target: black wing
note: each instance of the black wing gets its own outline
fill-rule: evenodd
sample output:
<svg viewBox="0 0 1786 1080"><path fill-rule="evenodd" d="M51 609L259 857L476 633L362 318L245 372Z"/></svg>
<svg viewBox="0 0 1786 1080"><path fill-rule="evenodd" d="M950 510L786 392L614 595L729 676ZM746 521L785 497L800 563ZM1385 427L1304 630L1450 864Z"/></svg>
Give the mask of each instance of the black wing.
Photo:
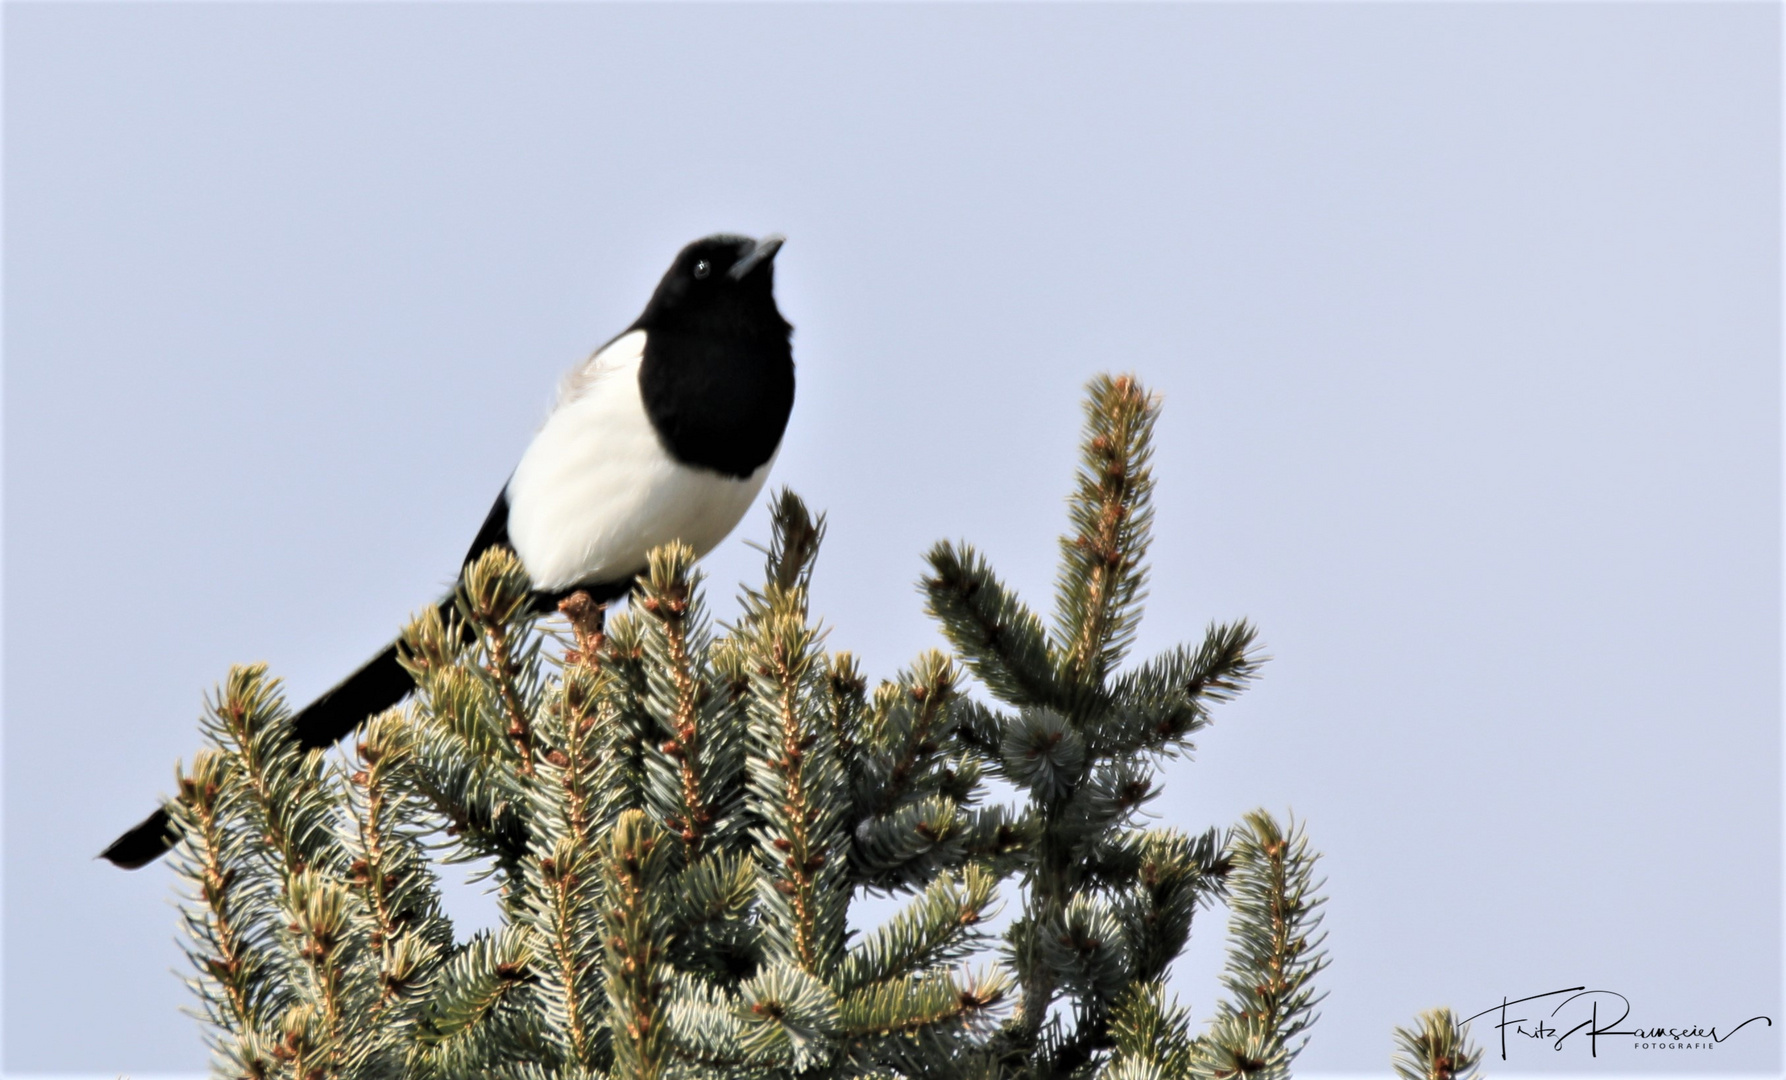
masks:
<svg viewBox="0 0 1786 1080"><path fill-rule="evenodd" d="M468 565L492 547L512 547L508 532L509 503L507 499L505 482L483 524L472 543L463 561L463 565Z"/></svg>

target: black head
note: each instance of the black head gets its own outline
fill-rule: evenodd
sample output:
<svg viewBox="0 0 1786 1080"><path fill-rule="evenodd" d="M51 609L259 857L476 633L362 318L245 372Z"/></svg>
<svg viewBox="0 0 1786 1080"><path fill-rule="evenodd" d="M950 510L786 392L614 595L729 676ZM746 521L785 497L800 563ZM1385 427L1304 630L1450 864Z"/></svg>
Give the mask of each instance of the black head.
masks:
<svg viewBox="0 0 1786 1080"><path fill-rule="evenodd" d="M790 325L781 317L773 295L773 260L783 241L778 235L758 239L718 234L695 242L682 249L633 328L647 332L639 376L645 410L665 448L680 462L739 478L748 477L774 455L785 428L795 395Z"/></svg>
<svg viewBox="0 0 1786 1080"><path fill-rule="evenodd" d="M634 327L727 336L786 336L790 328L781 315L773 297L773 260L784 239L776 234L757 240L747 237L721 234L700 239L683 248L663 278Z"/></svg>

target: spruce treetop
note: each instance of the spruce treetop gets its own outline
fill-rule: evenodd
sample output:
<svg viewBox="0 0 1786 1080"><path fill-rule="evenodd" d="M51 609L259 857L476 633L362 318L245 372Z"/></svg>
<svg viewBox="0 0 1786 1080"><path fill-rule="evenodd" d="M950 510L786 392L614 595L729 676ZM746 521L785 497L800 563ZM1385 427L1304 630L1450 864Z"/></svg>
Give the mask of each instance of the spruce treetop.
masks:
<svg viewBox="0 0 1786 1080"><path fill-rule="evenodd" d="M234 668L206 707L200 752L175 778L186 949L217 1076L314 1080L337 1077L694 1079L1151 1080L1286 1076L1315 1019L1315 977L1326 967L1315 860L1301 829L1257 811L1232 828L1188 832L1147 819L1162 766L1258 675L1264 658L1246 620L1209 626L1201 641L1129 663L1145 598L1154 488L1151 447L1160 404L1131 376L1093 379L1050 620L1044 623L967 543L936 544L920 589L949 646L878 682L831 644L808 599L826 524L789 491L775 496L763 581L742 591L730 622L710 617L693 550L675 543L654 551L623 613L574 594L542 625L515 555L494 547L466 568L454 605L426 610L404 630L399 655L418 687L409 704L372 718L341 756L300 748L277 684L261 666ZM1214 1021L1199 1033L1163 987L1201 909L1228 903L1230 958ZM440 907L437 865L469 862L501 893L503 925L458 942ZM1475 1060L1447 1013L1402 1036L1402 1076L1466 1080ZM868 893L900 895L904 905L883 925L851 931L850 902ZM991 798L995 777L1017 795L1009 806ZM1001 935L987 929L1001 909L1013 916Z"/></svg>

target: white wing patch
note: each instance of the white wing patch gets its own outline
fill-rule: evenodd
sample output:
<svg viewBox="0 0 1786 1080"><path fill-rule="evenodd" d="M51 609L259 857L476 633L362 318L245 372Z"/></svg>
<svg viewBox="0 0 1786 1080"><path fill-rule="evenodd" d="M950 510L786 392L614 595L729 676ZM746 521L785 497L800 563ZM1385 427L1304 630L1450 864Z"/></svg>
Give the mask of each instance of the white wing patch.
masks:
<svg viewBox="0 0 1786 1080"><path fill-rule="evenodd" d="M569 405L589 392L604 378L611 377L621 370L631 368L636 379L637 364L641 361L646 336L644 332L635 330L621 336L595 352L586 360L567 372L560 384L554 406L554 411Z"/></svg>
<svg viewBox="0 0 1786 1080"><path fill-rule="evenodd" d="M528 448L508 484L509 538L537 590L557 591L581 584L618 581L643 569L649 549L680 538L702 556L730 534L766 480L773 458L742 481L678 463L664 448L644 410L638 379L645 334L636 330L620 337L566 375L556 406Z"/></svg>

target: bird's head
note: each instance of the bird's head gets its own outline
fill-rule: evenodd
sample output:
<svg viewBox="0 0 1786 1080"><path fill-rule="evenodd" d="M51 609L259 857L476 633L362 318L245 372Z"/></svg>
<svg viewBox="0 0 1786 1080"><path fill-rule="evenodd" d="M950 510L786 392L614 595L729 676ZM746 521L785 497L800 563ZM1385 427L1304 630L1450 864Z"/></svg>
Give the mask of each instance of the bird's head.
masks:
<svg viewBox="0 0 1786 1080"><path fill-rule="evenodd" d="M773 296L773 260L784 239L775 233L760 239L721 234L694 241L679 252L635 326L639 329L754 336L786 335L790 328L780 314Z"/></svg>

